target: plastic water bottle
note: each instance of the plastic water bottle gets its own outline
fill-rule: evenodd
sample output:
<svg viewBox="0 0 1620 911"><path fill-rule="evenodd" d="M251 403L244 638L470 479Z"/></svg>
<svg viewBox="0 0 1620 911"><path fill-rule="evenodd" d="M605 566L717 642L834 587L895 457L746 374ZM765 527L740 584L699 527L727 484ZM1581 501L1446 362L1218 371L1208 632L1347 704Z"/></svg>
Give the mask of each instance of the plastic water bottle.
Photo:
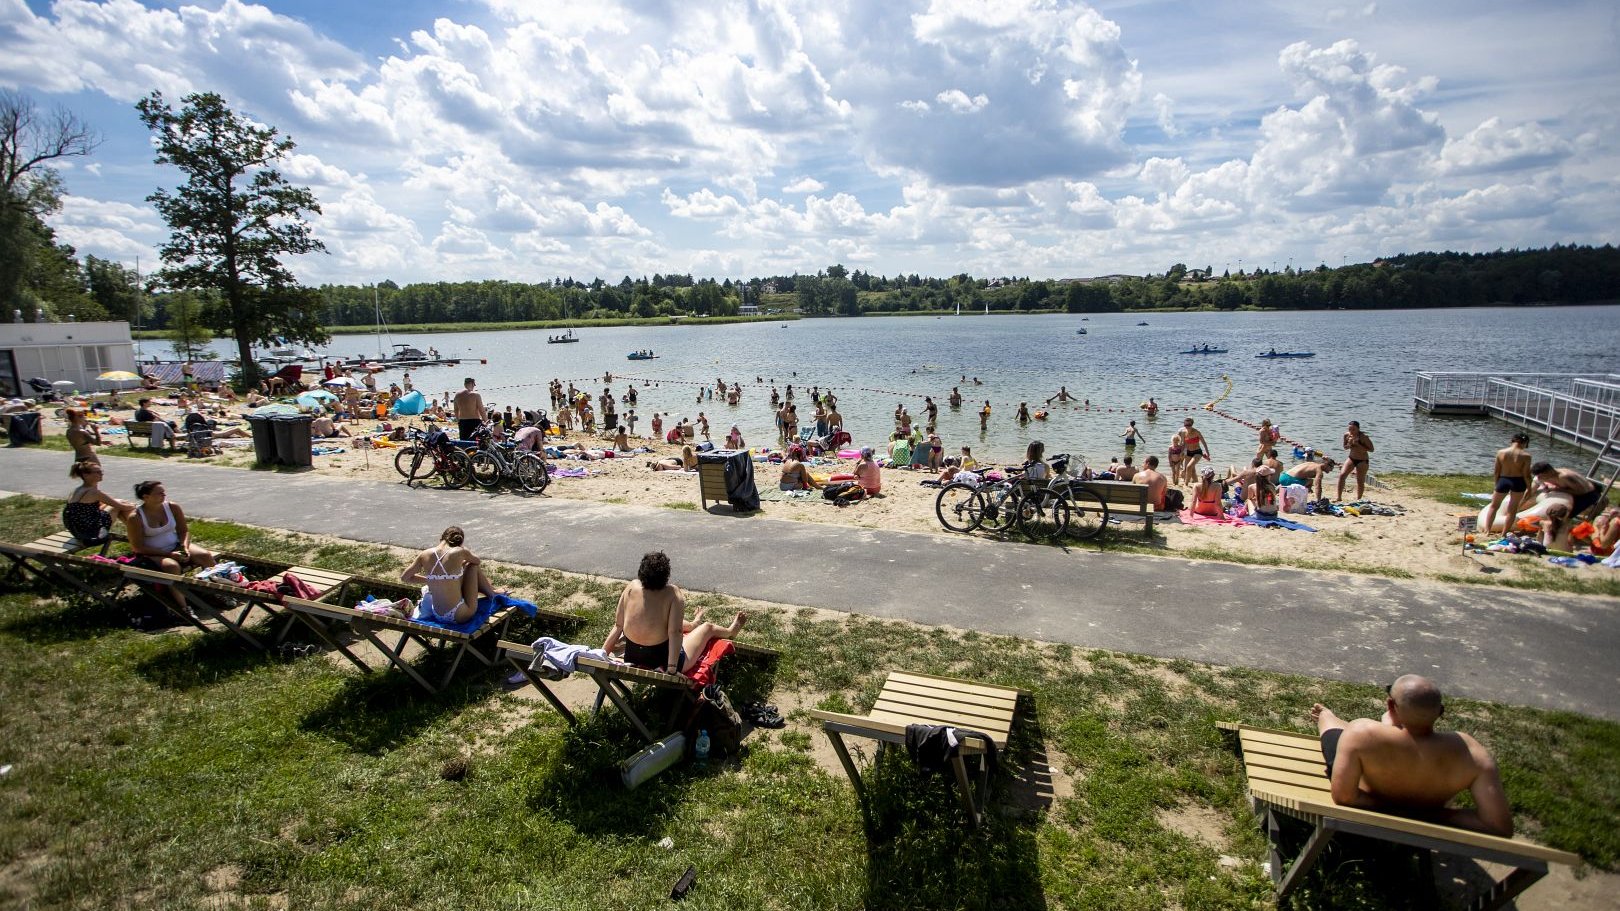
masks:
<svg viewBox="0 0 1620 911"><path fill-rule="evenodd" d="M699 730L694 747L694 757L699 768L705 767L710 753L710 739L707 729Z"/></svg>

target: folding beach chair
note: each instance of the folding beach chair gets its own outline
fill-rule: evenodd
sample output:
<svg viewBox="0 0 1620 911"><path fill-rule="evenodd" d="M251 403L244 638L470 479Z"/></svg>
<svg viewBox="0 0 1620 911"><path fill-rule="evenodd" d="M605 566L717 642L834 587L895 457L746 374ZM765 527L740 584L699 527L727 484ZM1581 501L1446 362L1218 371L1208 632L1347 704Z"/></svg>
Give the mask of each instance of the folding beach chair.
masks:
<svg viewBox="0 0 1620 911"><path fill-rule="evenodd" d="M981 821L989 786L989 764L984 757L987 740L998 750L1006 747L1016 715L1020 690L952 678L897 671L890 673L871 711L863 716L814 710L809 714L819 720L860 799L865 800L864 784L843 740L845 734L873 739L884 745L905 743L909 724L957 727L961 741L960 751L949 758L961 803L972 825L977 826ZM978 757L977 790L970 779L965 758Z"/></svg>
<svg viewBox="0 0 1620 911"><path fill-rule="evenodd" d="M1221 725L1237 735L1254 812L1260 817L1270 843L1270 865L1279 903L1297 887L1336 833L1346 833L1432 851L1507 865L1513 869L1472 905L1480 910L1500 908L1544 876L1550 863L1577 865L1582 861L1578 855L1525 842L1374 811L1342 806L1333 803L1318 736L1239 725ZM1301 820L1313 827L1312 835L1291 861L1281 855L1279 818L1284 816Z"/></svg>

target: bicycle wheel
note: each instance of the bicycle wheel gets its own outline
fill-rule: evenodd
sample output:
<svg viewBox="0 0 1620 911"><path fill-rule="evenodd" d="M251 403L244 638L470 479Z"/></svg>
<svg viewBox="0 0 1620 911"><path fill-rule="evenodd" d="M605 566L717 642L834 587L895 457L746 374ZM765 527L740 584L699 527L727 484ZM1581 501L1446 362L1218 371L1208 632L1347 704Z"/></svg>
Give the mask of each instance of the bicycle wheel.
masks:
<svg viewBox="0 0 1620 911"><path fill-rule="evenodd" d="M1108 504L1097 491L1089 487L1078 485L1072 485L1065 494L1070 516L1067 529L1071 536L1078 539L1085 540L1097 537L1107 526L1109 518Z"/></svg>
<svg viewBox="0 0 1620 911"><path fill-rule="evenodd" d="M526 453L519 456L515 464L514 473L520 485L527 491L534 493L543 492L549 483L549 471L544 460L534 453Z"/></svg>
<svg viewBox="0 0 1620 911"><path fill-rule="evenodd" d="M1001 535L1011 529L1017 522L1017 505L1018 495L1015 489L1000 485L980 487L975 494L980 514L980 527Z"/></svg>
<svg viewBox="0 0 1620 911"><path fill-rule="evenodd" d="M396 469L401 471L405 475L407 487L419 482L424 482L433 477L437 472L436 461L430 452L420 447L410 451L412 456L404 468L400 468L398 458L396 458Z"/></svg>
<svg viewBox="0 0 1620 911"><path fill-rule="evenodd" d="M493 489L499 486L503 477L503 467L499 459L487 451L477 450L468 455L472 481L478 485L487 489Z"/></svg>
<svg viewBox="0 0 1620 911"><path fill-rule="evenodd" d="M954 482L943 486L936 498L935 509L936 515L944 528L955 532L970 533L981 524L981 499L975 496L978 487L962 482Z"/></svg>
<svg viewBox="0 0 1620 911"><path fill-rule="evenodd" d="M1067 500L1058 493L1047 491L1037 491L1020 499L1018 514L1020 530L1034 542L1048 542L1060 536L1068 525L1070 518L1070 510Z"/></svg>
<svg viewBox="0 0 1620 911"><path fill-rule="evenodd" d="M465 453L458 449L452 449L445 452L441 457L439 472L445 489L458 489L469 485L473 481L470 459Z"/></svg>
<svg viewBox="0 0 1620 911"><path fill-rule="evenodd" d="M394 459L394 465L399 474L408 479L412 478L412 465L417 456L423 452L420 446L410 445L399 449Z"/></svg>

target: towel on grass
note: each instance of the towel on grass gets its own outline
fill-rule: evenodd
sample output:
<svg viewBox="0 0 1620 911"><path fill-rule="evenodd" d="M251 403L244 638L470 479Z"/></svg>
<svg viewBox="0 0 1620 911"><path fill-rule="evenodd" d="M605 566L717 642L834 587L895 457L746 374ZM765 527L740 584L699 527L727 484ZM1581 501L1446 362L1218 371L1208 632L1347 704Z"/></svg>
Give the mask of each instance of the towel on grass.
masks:
<svg viewBox="0 0 1620 911"><path fill-rule="evenodd" d="M1290 530L1300 530L1315 533L1317 529L1299 522L1278 518L1268 518L1252 515L1243 517L1242 522L1262 527L1278 527Z"/></svg>
<svg viewBox="0 0 1620 911"><path fill-rule="evenodd" d="M536 616L536 607L533 603L498 592L494 597L484 596L479 598L478 607L473 616L463 623L448 623L434 619L431 614L418 607L411 617L411 621L423 623L462 633L472 633L481 628L496 611L515 606L530 617Z"/></svg>
<svg viewBox="0 0 1620 911"><path fill-rule="evenodd" d="M1179 510L1179 517L1182 524L1192 526L1235 526L1240 527L1245 524L1243 520L1225 515L1217 516L1209 516L1195 513L1189 509Z"/></svg>

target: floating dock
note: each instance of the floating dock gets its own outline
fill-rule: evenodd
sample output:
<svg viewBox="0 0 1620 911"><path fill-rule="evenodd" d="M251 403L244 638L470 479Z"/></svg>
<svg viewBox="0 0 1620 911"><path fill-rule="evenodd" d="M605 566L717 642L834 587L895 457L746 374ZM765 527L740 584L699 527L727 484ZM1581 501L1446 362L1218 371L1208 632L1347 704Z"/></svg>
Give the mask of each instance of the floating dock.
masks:
<svg viewBox="0 0 1620 911"><path fill-rule="evenodd" d="M1414 409L1431 414L1488 416L1606 456L1607 448L1620 432L1620 374L1501 373L1421 371L1417 373Z"/></svg>

